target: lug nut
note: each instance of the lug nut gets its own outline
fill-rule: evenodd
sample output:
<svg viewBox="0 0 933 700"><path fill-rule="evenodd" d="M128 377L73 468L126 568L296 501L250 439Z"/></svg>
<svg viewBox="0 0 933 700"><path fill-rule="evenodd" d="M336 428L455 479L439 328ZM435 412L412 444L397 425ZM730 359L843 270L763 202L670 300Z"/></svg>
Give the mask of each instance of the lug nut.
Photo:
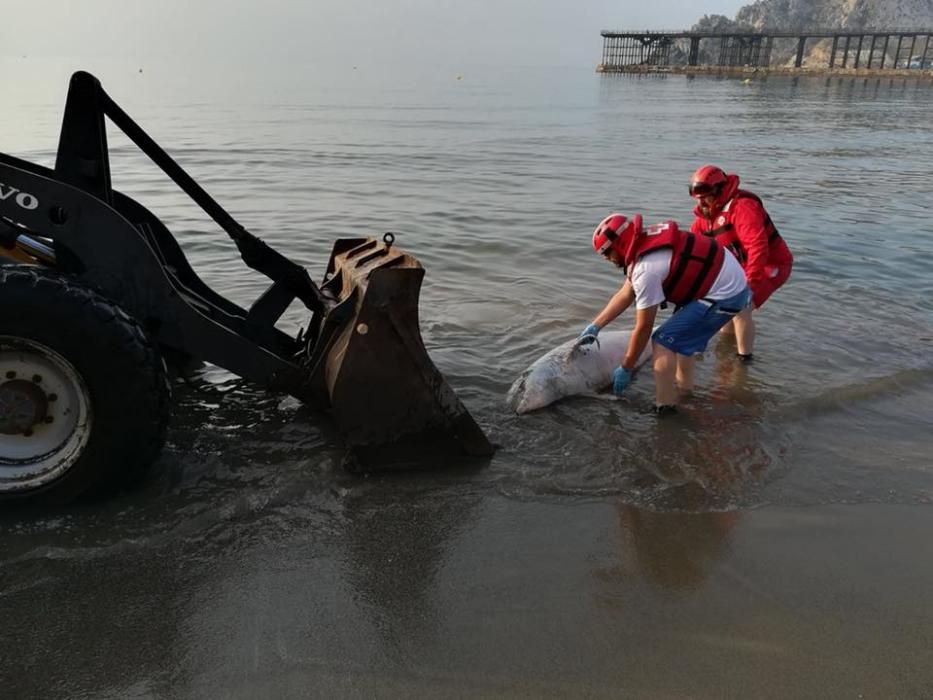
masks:
<svg viewBox="0 0 933 700"><path fill-rule="evenodd" d="M47 400L51 402L53 402L57 400L57 394L53 393L47 395Z"/></svg>
<svg viewBox="0 0 933 700"><path fill-rule="evenodd" d="M12 379L16 377L16 372L14 371L7 371L6 376L7 379Z"/></svg>
<svg viewBox="0 0 933 700"><path fill-rule="evenodd" d="M52 416L47 416L44 418L44 422L47 424L49 424L53 422L54 421L54 417Z"/></svg>
<svg viewBox="0 0 933 700"><path fill-rule="evenodd" d="M42 379L41 375L35 374L37 375L33 375L32 380L35 383L41 383Z"/></svg>
<svg viewBox="0 0 933 700"><path fill-rule="evenodd" d="M27 429L27 430L23 432L23 435L27 437L31 437L33 434L33 430L31 429Z"/></svg>

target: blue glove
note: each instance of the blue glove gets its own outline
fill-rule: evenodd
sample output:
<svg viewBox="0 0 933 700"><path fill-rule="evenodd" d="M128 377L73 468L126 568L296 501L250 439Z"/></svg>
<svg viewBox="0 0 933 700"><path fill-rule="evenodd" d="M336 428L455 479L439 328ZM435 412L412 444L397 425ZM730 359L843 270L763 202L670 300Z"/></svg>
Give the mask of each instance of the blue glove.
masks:
<svg viewBox="0 0 933 700"><path fill-rule="evenodd" d="M593 343L596 339L600 330L599 326L591 323L582 331L579 337L580 339L580 345L587 345Z"/></svg>
<svg viewBox="0 0 933 700"><path fill-rule="evenodd" d="M621 395L630 383L631 379L631 372L620 366L615 368L613 375L613 393L617 395Z"/></svg>

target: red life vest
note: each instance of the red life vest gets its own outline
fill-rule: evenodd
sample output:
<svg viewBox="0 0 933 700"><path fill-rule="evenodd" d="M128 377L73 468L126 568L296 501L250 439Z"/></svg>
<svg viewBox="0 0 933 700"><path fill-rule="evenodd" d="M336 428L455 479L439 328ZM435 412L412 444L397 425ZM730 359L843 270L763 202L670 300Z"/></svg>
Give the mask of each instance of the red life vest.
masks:
<svg viewBox="0 0 933 700"><path fill-rule="evenodd" d="M682 231L673 220L651 226L636 239L624 261L627 275L631 265L647 253L666 248L672 248L671 267L662 284L666 299L679 306L704 297L709 291L722 268L725 252L723 248L714 238Z"/></svg>
<svg viewBox="0 0 933 700"><path fill-rule="evenodd" d="M773 223L760 198L752 192L738 189L733 197L726 203L721 212L720 217L724 222L718 226L705 232L706 236L714 237L721 245L729 249L744 267L747 257L747 253L736 232L732 219L731 208L736 201L743 198L751 199L757 202L761 207L765 217L765 229L768 238L769 260L779 260L785 257L783 250L775 250L779 248L786 249L786 244Z"/></svg>

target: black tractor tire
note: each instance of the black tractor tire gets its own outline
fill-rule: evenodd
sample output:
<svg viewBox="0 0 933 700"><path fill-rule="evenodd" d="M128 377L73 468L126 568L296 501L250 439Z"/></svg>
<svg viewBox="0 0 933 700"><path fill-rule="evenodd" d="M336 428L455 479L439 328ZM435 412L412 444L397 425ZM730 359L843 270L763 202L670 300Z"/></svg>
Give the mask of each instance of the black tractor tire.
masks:
<svg viewBox="0 0 933 700"><path fill-rule="evenodd" d="M171 391L163 358L140 324L113 302L85 284L55 270L26 265L4 265L0 267L0 502L66 503L82 496L105 495L140 481L163 448L170 414Z"/></svg>

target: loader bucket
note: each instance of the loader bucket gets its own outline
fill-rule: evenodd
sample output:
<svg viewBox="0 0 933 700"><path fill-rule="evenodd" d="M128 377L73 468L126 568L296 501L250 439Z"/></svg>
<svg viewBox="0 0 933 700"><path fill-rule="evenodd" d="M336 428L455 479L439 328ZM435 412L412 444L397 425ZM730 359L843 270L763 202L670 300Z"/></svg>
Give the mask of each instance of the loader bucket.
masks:
<svg viewBox="0 0 933 700"><path fill-rule="evenodd" d="M417 259L392 246L395 238L389 233L382 239L341 239L335 243L323 288L339 300L340 321L322 357L322 374L334 419L349 449L348 468L360 470L440 465L461 457L488 457L494 452L491 444L428 355L420 334L418 307L420 290L425 271Z"/></svg>

